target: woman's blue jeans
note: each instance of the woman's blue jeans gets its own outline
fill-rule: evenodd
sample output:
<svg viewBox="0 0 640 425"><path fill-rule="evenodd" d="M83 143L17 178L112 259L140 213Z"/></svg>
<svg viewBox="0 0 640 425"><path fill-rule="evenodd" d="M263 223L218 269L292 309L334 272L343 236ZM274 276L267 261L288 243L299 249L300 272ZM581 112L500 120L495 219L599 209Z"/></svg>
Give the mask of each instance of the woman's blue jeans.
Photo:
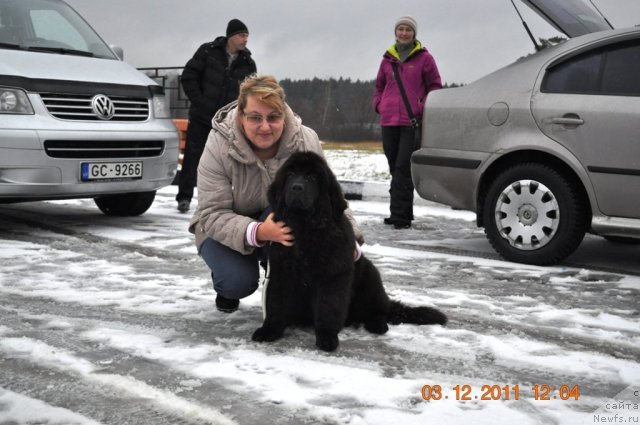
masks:
<svg viewBox="0 0 640 425"><path fill-rule="evenodd" d="M261 257L261 248L256 249L252 254L244 255L208 237L203 243L200 250L200 255L211 270L214 290L223 297L230 299L240 299L248 296L255 292L259 285L259 264Z"/></svg>
<svg viewBox="0 0 640 425"><path fill-rule="evenodd" d="M256 248L252 254L244 255L208 237L201 246L199 254L210 268L214 290L223 297L230 299L239 299L244 298L254 293L258 287L260 275L259 268L261 263L266 269L266 260L268 256L268 244L261 248ZM268 208L257 217L257 221L264 221L272 209Z"/></svg>

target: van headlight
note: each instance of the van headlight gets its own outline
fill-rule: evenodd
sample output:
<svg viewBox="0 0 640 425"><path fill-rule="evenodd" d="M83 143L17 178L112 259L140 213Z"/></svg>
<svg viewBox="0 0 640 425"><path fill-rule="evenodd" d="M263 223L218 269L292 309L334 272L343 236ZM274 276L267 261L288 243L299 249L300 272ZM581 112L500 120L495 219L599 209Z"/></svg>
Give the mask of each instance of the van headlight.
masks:
<svg viewBox="0 0 640 425"><path fill-rule="evenodd" d="M25 91L20 89L5 87L0 87L0 114L35 114Z"/></svg>
<svg viewBox="0 0 640 425"><path fill-rule="evenodd" d="M168 104L166 98L166 96L162 96L154 95L152 99L154 114L156 118L170 118L170 112Z"/></svg>

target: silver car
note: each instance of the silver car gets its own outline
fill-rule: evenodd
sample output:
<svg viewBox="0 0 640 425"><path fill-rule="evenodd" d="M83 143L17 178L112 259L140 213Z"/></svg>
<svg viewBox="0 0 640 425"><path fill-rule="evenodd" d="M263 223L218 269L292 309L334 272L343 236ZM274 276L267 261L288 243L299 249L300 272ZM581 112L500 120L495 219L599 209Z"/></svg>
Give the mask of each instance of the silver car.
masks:
<svg viewBox="0 0 640 425"><path fill-rule="evenodd" d="M100 210L111 216L134 216L144 213L152 205L157 189L170 185L176 173L179 142L177 129L170 118L169 107L162 87L142 73L121 60L80 15L62 0L0 0L0 204L41 200L76 198L93 198Z"/></svg>
<svg viewBox="0 0 640 425"><path fill-rule="evenodd" d="M412 157L412 174L417 193L425 199L476 212L478 226L483 227L492 246L506 259L527 264L548 265L557 263L575 251L587 231L614 240L640 242L640 27L614 30L599 12L579 0L522 0L571 39L536 53L463 87L441 90L431 93L425 107L422 146Z"/></svg>

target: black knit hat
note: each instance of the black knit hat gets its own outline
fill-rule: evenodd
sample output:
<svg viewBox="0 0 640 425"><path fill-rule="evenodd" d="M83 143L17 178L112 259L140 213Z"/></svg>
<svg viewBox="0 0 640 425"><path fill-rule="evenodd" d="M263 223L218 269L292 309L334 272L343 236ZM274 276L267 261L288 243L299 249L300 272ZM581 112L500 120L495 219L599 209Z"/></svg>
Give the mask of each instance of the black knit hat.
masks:
<svg viewBox="0 0 640 425"><path fill-rule="evenodd" d="M237 19L233 19L229 21L226 32L226 37L230 37L237 34L242 33L249 33L248 29L244 23Z"/></svg>

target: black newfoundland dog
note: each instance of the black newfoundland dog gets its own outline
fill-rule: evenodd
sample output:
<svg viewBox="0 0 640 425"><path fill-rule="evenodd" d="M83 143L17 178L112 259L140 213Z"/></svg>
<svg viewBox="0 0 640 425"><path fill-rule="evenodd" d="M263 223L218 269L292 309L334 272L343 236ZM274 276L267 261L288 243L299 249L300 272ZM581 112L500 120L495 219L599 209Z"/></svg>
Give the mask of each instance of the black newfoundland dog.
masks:
<svg viewBox="0 0 640 425"><path fill-rule="evenodd" d="M291 247L273 243L269 250L270 274L265 304L266 312L264 323L252 336L253 341L274 341L282 337L286 327L292 325L310 325L314 327L317 347L326 351L333 351L339 346L338 334L345 325L364 324L365 329L376 334L384 334L388 329L388 323L445 324L448 318L441 312L426 306L410 307L389 299L382 284L380 274L372 262L363 256L354 263L355 236L351 224L343 213L347 207L339 183L323 158L314 153L300 152L291 156L282 166L268 192L269 201L277 222L281 220L291 227L295 238L295 244Z"/></svg>

